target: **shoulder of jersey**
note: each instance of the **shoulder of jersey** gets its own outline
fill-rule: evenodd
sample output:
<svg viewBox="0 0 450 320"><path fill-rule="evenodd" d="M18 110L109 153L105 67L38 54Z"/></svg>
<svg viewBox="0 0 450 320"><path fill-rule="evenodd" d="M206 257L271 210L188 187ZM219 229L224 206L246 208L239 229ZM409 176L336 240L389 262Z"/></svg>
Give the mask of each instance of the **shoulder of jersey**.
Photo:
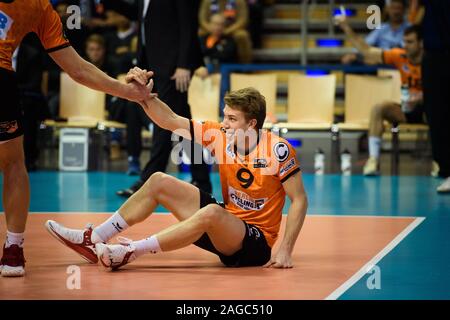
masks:
<svg viewBox="0 0 450 320"><path fill-rule="evenodd" d="M274 156L279 162L283 162L287 160L291 154L291 149L289 143L284 139L280 137L277 137L277 139L272 139L271 148Z"/></svg>

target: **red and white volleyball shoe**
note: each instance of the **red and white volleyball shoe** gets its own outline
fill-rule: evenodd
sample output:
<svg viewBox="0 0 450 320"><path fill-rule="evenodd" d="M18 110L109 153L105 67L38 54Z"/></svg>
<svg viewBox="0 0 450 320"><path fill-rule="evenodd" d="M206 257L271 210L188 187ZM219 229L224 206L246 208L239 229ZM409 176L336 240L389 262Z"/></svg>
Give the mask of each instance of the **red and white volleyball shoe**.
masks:
<svg viewBox="0 0 450 320"><path fill-rule="evenodd" d="M70 229L63 226L52 220L48 220L45 224L45 226L48 232L59 241L76 252L82 257L86 260L91 263L97 263L98 261L97 255L95 249L95 244L92 242L91 237L93 229L92 224L88 224L84 230L74 229Z"/></svg>
<svg viewBox="0 0 450 320"><path fill-rule="evenodd" d="M121 267L133 261L137 258L134 245L132 244L132 240L122 237L117 237L121 244L110 244L98 243L95 245L98 258L100 262L107 270L112 271L116 270Z"/></svg>
<svg viewBox="0 0 450 320"><path fill-rule="evenodd" d="M23 252L23 248L18 245L14 244L7 247L3 245L3 253L2 257L0 261L0 270L1 276L6 277L20 277L25 275L25 260Z"/></svg>

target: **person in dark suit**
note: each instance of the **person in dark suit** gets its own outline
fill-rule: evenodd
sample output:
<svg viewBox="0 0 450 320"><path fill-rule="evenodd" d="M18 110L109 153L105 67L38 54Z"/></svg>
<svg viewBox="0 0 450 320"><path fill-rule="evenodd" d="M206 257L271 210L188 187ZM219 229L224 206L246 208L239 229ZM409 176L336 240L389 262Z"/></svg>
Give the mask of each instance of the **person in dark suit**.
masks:
<svg viewBox="0 0 450 320"><path fill-rule="evenodd" d="M423 20L424 38L424 46L425 52L422 63L423 67L422 77L424 96L424 101L425 111L430 130L430 135L432 148L433 158L437 163L439 167L439 176L445 180L435 189L439 193L450 194L450 150L448 143L450 136L450 128L449 124L450 116L450 107L449 109L450 93L448 86L450 79L450 35L448 31L450 27L450 2L447 0L430 0L424 2L425 8L425 15Z"/></svg>
<svg viewBox="0 0 450 320"><path fill-rule="evenodd" d="M138 66L154 71L155 88L159 98L172 107L174 112L183 117L191 118L190 108L187 101L187 91L193 71L203 64L199 40L197 35L198 29L198 16L199 0L142 0L137 3L138 9L133 12L128 11L131 20L138 20L139 25L138 58ZM128 189L117 191L118 195L128 197L137 191L152 174L158 171L165 171L172 148L171 132L154 125L151 153L151 158L143 170L138 181ZM192 179L192 183L208 193L212 190L207 166L202 160L202 164L191 164ZM142 116L141 108L136 104L127 109L131 113L141 114L136 119ZM200 146L196 144L194 152L201 154ZM122 8L112 8L123 14L127 14ZM137 12L137 17L130 15ZM137 124L140 128L143 124Z"/></svg>

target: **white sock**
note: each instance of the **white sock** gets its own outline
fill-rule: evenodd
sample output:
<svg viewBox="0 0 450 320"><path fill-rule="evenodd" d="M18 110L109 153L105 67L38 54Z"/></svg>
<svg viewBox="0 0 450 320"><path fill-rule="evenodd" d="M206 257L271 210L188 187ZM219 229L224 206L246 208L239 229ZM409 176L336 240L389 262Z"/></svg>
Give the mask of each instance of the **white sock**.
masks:
<svg viewBox="0 0 450 320"><path fill-rule="evenodd" d="M155 235L150 237L142 240L137 241L133 241L133 243L132 243L135 247L136 248L135 253L137 257L148 253L152 253L155 254L162 251L160 247L159 243Z"/></svg>
<svg viewBox="0 0 450 320"><path fill-rule="evenodd" d="M20 246L18 247L22 247L23 246L24 238L24 233L15 233L8 231L7 231L5 247L7 248L14 244Z"/></svg>
<svg viewBox="0 0 450 320"><path fill-rule="evenodd" d="M93 243L106 242L121 232L125 231L129 226L119 213L117 210L111 217L93 230L92 234L91 239Z"/></svg>
<svg viewBox="0 0 450 320"><path fill-rule="evenodd" d="M369 139L369 156L378 159L380 155L381 138L380 137L370 136Z"/></svg>

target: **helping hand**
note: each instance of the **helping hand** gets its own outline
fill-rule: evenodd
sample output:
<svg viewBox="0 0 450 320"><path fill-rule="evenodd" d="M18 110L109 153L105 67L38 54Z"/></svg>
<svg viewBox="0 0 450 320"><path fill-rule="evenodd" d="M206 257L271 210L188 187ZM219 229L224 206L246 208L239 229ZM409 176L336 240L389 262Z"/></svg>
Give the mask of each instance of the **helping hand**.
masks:
<svg viewBox="0 0 450 320"><path fill-rule="evenodd" d="M146 100L155 98L158 95L150 92L153 88L153 82L152 78L148 83L148 79L154 75L152 71L143 70L138 67L134 67L133 69L130 69L125 78L126 86L128 86L127 92L129 100L136 102L140 104Z"/></svg>
<svg viewBox="0 0 450 320"><path fill-rule="evenodd" d="M135 68L130 69L125 78L126 83L132 83L130 82L135 81L142 85L146 85L148 81L148 79L152 77L154 73L152 71L148 71L144 68L143 70L138 67L133 67Z"/></svg>

